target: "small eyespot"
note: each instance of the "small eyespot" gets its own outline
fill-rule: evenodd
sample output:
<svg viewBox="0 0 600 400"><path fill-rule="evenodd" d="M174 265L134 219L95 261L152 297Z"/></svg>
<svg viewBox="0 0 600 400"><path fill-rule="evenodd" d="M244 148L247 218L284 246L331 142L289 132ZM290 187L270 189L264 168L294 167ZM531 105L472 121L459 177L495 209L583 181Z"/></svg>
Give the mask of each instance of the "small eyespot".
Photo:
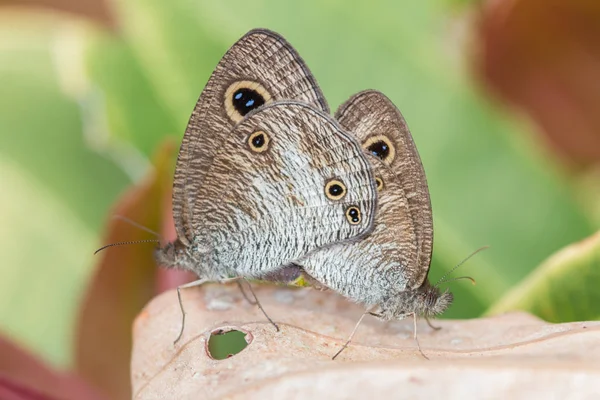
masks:
<svg viewBox="0 0 600 400"><path fill-rule="evenodd" d="M391 141L387 136L383 135L377 135L369 138L364 142L362 147L369 152L375 156L379 158L387 164L391 164L395 157L395 148Z"/></svg>
<svg viewBox="0 0 600 400"><path fill-rule="evenodd" d="M247 113L271 101L271 96L267 90L259 83L251 81L236 81L229 86L225 92L224 97L224 103L227 114L233 122L238 122L242 120Z"/></svg>
<svg viewBox="0 0 600 400"><path fill-rule="evenodd" d="M377 191L382 191L384 187L384 183L382 178L378 177L375 178L376 181Z"/></svg>
<svg viewBox="0 0 600 400"><path fill-rule="evenodd" d="M326 183L325 188L325 193L326 197L332 200L336 201L342 199L346 194L347 190L345 185L342 181L335 179L331 179Z"/></svg>
<svg viewBox="0 0 600 400"><path fill-rule="evenodd" d="M248 136L247 142L250 148L254 152L261 153L267 151L269 147L270 142L270 138L266 132L262 131L257 131Z"/></svg>
<svg viewBox="0 0 600 400"><path fill-rule="evenodd" d="M354 206L351 206L346 209L346 213L345 214L347 219L350 224L355 225L359 224L361 220L361 213L358 207Z"/></svg>

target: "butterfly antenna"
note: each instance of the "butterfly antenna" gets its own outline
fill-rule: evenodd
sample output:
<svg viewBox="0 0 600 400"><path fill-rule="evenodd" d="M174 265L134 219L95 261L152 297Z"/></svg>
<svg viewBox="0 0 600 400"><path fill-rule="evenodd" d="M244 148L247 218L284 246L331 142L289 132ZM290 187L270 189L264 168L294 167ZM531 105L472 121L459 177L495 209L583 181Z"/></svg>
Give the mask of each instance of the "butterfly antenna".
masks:
<svg viewBox="0 0 600 400"><path fill-rule="evenodd" d="M440 284L443 283L447 283L459 280L466 279L471 281L474 286L476 283L475 279L469 276L459 276L461 277L457 277L440 282Z"/></svg>
<svg viewBox="0 0 600 400"><path fill-rule="evenodd" d="M127 217L120 215L115 215L114 214L113 219L118 219L128 223L157 237L160 239L163 239L161 235L158 233L132 220Z"/></svg>
<svg viewBox="0 0 600 400"><path fill-rule="evenodd" d="M434 285L436 287L442 283L450 282L445 280L447 276L454 272L456 269L462 265L472 257L478 253L490 247L490 246L485 245L487 246L483 246L476 250L456 265L449 271L441 277L439 281ZM461 277L452 279L452 281L460 279L469 279L473 282L475 282L473 278L468 277L464 276L466 277Z"/></svg>
<svg viewBox="0 0 600 400"><path fill-rule="evenodd" d="M150 243L148 242L160 243L160 240L154 239L146 239L148 240L129 241L119 242L106 245L98 249L94 252L94 255L103 250L110 247L126 245L142 243Z"/></svg>

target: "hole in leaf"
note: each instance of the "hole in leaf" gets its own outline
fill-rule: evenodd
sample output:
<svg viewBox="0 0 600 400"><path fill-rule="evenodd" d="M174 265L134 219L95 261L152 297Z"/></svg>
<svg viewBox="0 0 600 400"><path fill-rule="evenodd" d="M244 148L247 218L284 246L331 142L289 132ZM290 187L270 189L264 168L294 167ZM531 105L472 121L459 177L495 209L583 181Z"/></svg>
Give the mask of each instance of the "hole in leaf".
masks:
<svg viewBox="0 0 600 400"><path fill-rule="evenodd" d="M207 347L208 353L213 359L222 360L233 356L241 352L253 340L249 333L231 328L221 328L213 331L210 336Z"/></svg>

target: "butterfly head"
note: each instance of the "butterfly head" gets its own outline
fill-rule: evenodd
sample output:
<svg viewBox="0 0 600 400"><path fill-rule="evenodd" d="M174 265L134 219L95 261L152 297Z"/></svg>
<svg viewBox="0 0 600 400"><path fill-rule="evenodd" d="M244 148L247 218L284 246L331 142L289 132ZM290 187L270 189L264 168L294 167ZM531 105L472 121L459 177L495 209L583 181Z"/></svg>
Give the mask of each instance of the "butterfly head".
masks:
<svg viewBox="0 0 600 400"><path fill-rule="evenodd" d="M443 292L437 287L431 285L427 280L422 286L416 289L401 291L386 299L380 306L380 311L378 315L385 320L402 319L410 315L415 314L419 316L432 317L443 313L451 304L453 300L453 294L447 290Z"/></svg>
<svg viewBox="0 0 600 400"><path fill-rule="evenodd" d="M185 267L189 262L189 258L186 246L178 239L173 242L169 243L162 247L157 248L155 251L155 258L158 264L166 268L190 269Z"/></svg>
<svg viewBox="0 0 600 400"><path fill-rule="evenodd" d="M442 291L436 286L432 286L427 282L423 286L418 289L418 295L415 301L415 310L418 315L432 317L443 313L451 304L453 300L453 294L448 290Z"/></svg>

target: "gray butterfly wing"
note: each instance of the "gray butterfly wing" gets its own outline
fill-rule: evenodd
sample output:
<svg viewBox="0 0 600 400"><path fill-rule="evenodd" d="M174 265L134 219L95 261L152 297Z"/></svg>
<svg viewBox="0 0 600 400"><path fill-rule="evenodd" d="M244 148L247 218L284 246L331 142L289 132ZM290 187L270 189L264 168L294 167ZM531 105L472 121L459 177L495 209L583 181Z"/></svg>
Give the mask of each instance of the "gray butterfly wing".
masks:
<svg viewBox="0 0 600 400"><path fill-rule="evenodd" d="M425 178L416 149L402 116L393 104L382 93L371 91L358 93L340 107L337 116L341 125L358 138L369 157L379 188L378 208L373 232L362 240L346 244L339 244L315 251L300 259L295 265L301 266L312 278L346 296L360 302L368 304L381 304L387 298L399 292L421 286L428 273L432 239L431 211Z"/></svg>
<svg viewBox="0 0 600 400"><path fill-rule="evenodd" d="M196 217L200 210L197 202L199 189L203 184L206 174L219 147L234 126L250 111L268 103L279 100L295 100L307 103L324 112L329 113L327 104L314 78L296 51L279 34L263 29L250 31L231 47L223 57L212 74L193 111L182 142L177 162L173 188L173 211L178 238L186 245L190 244L195 232L203 222Z"/></svg>
<svg viewBox="0 0 600 400"><path fill-rule="evenodd" d="M421 160L406 122L397 107L383 93L372 90L368 90L356 94L340 107L336 113L336 118L342 127L353 133L362 144L364 149L379 157L395 173L407 200L417 241L417 262L409 264L404 270L410 288L416 288L421 286L427 276L431 260L433 241L433 223L430 197L425 173ZM385 143L386 137L392 146L385 151Z"/></svg>
<svg viewBox="0 0 600 400"><path fill-rule="evenodd" d="M250 113L227 135L222 137L210 165L206 169L197 194L195 215L198 226L191 245L197 265L210 270L197 272L201 275L212 277L218 275L259 277L295 260L309 252L332 243L360 237L372 229L377 199L377 193L370 165L359 143L330 117L303 103L297 102L275 102Z"/></svg>

